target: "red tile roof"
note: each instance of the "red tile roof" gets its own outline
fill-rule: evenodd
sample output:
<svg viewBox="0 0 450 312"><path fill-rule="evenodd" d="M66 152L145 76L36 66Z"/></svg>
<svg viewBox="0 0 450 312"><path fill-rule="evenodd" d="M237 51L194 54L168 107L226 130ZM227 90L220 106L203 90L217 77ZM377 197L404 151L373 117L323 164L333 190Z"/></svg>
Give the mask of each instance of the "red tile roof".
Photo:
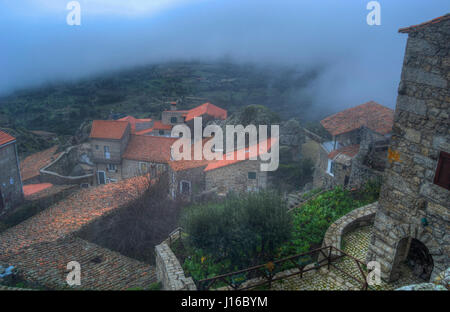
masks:
<svg viewBox="0 0 450 312"><path fill-rule="evenodd" d="M324 119L320 122L328 132L334 136L349 132L358 129L363 126L364 126L380 134L388 134L392 129L394 117L394 110L372 101L366 103L340 112Z"/></svg>
<svg viewBox="0 0 450 312"><path fill-rule="evenodd" d="M22 180L25 181L40 175L39 170L46 166L56 159L61 153L56 153L58 146L54 146L48 149L31 155L27 157L22 161L20 163L20 168Z"/></svg>
<svg viewBox="0 0 450 312"><path fill-rule="evenodd" d="M328 154L328 158L330 159L334 159L337 155L344 154L352 158L359 152L360 145L358 144L354 144L356 145L351 145L340 148L332 151Z"/></svg>
<svg viewBox="0 0 450 312"><path fill-rule="evenodd" d="M134 134L135 132L137 122L138 123L143 123L152 121L152 119L150 118L142 119L138 119L132 116L128 116L118 119L118 121L126 121L130 123L131 129L131 133Z"/></svg>
<svg viewBox="0 0 450 312"><path fill-rule="evenodd" d="M94 120L91 129L90 138L107 139L116 139L118 140L122 138L128 126L128 121L122 121L100 120Z"/></svg>
<svg viewBox="0 0 450 312"><path fill-rule="evenodd" d="M23 186L23 191L25 196L29 196L37 193L49 188L53 186L53 184L49 183L42 183L40 184L32 184Z"/></svg>
<svg viewBox="0 0 450 312"><path fill-rule="evenodd" d="M171 138L155 136L131 135L127 148L122 158L133 160L152 162L164 163L168 163L170 159L171 153L171 147L173 143L178 139L176 138Z"/></svg>
<svg viewBox="0 0 450 312"><path fill-rule="evenodd" d="M182 160L174 161L174 160L169 162L170 167L175 171L181 171L206 166L210 163L214 162L216 160L194 160L194 144L192 144L191 149L191 160ZM202 142L202 146L204 146L206 142L210 140L212 138L204 138Z"/></svg>
<svg viewBox="0 0 450 312"><path fill-rule="evenodd" d="M171 125L164 124L160 121L154 121L153 126L152 128L142 130L135 133L137 135L143 135L151 132L155 130L171 130L173 126Z"/></svg>
<svg viewBox="0 0 450 312"><path fill-rule="evenodd" d="M0 146L11 142L15 140L15 138L7 133L2 131L0 131Z"/></svg>
<svg viewBox="0 0 450 312"><path fill-rule="evenodd" d="M201 105L188 111L186 115L186 119L184 120L188 121L196 117L199 117L206 114L211 116L215 118L215 119L219 119L223 120L227 118L227 111L212 104L208 102Z"/></svg>
<svg viewBox="0 0 450 312"><path fill-rule="evenodd" d="M450 13L449 13L442 16L423 23L417 25L413 25L408 27L402 28L399 29L399 33L408 33L412 31L416 31L428 26L439 23L443 21L448 20L450 19Z"/></svg>
<svg viewBox="0 0 450 312"><path fill-rule="evenodd" d="M247 160L254 156L258 156L262 154L260 150L260 143L256 144L256 152L250 147L245 148L240 150L237 150L233 152L233 160L227 160L226 158L226 154L224 155L223 160L211 161L207 166L204 171L208 171L227 166L246 160ZM266 141L267 150L270 150L271 146L277 142L278 141L274 138L268 138ZM244 151L245 159L243 160L238 160L237 156L239 151Z"/></svg>

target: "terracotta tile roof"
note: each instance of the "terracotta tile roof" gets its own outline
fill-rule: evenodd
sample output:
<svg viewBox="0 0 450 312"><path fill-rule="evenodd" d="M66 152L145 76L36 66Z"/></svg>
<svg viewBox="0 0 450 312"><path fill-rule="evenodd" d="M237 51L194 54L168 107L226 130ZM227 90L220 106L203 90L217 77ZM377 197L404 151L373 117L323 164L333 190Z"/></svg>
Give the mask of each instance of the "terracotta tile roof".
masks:
<svg viewBox="0 0 450 312"><path fill-rule="evenodd" d="M29 196L37 193L49 188L53 186L53 184L49 183L42 183L40 184L32 184L23 186L23 191L25 196Z"/></svg>
<svg viewBox="0 0 450 312"><path fill-rule="evenodd" d="M107 139L115 139L120 140L123 136L128 126L128 121L123 121L101 120L94 120L91 129L90 138Z"/></svg>
<svg viewBox="0 0 450 312"><path fill-rule="evenodd" d="M237 159L237 155L238 151L234 151L233 153L234 155L233 160L227 160L226 157L226 153L223 158L223 160L213 161L209 163L205 169L205 171L208 171L227 166L240 162L244 160L239 160ZM245 154L245 159L246 160L253 156L258 156L261 154L259 149L260 145L260 143L256 144L256 152L255 152L249 147L239 150L240 151L244 150ZM267 149L270 150L271 146L274 144L276 144L277 140L273 138L266 139L267 143Z"/></svg>
<svg viewBox="0 0 450 312"><path fill-rule="evenodd" d="M358 144L354 144L356 145L351 145L347 146L334 150L328 154L328 158L330 159L334 159L337 155L344 154L352 158L359 152L360 145Z"/></svg>
<svg viewBox="0 0 450 312"><path fill-rule="evenodd" d="M194 160L194 144L192 144L191 149L191 159L193 160L186 160L170 161L169 164L171 168L175 171L181 171L206 166L211 163L216 161L214 160ZM206 142L210 140L212 138L204 138L202 142L202 146L204 146Z"/></svg>
<svg viewBox="0 0 450 312"><path fill-rule="evenodd" d="M123 207L138 196L140 192L148 186L147 180L141 176L122 181L93 188L85 189L76 192L21 223L0 233L0 260L18 266L27 280L35 281L47 287L60 289L67 287L64 276L68 262L78 258L84 270L85 279L80 288L91 289L124 289L137 286L144 287L155 281L154 268L150 265L123 256L116 252L105 249L71 235L87 225ZM94 264L91 260L99 255L103 262Z"/></svg>
<svg viewBox="0 0 450 312"><path fill-rule="evenodd" d="M366 103L340 112L324 119L320 122L328 132L334 136L358 129L363 126L383 135L391 132L393 124L394 114L393 110L373 101L371 101Z"/></svg>
<svg viewBox="0 0 450 312"><path fill-rule="evenodd" d="M227 118L227 111L212 104L208 102L201 105L188 111L186 115L186 119L184 120L188 121L196 117L199 117L206 114L212 116L216 119L221 119L223 120Z"/></svg>
<svg viewBox="0 0 450 312"><path fill-rule="evenodd" d="M1 131L0 132L0 146L11 142L17 139L5 132Z"/></svg>
<svg viewBox="0 0 450 312"><path fill-rule="evenodd" d="M22 179L24 182L29 179L33 178L40 175L39 170L49 164L57 158L61 153L56 153L58 146L54 146L48 149L31 155L25 158L24 160L20 162L20 168Z"/></svg>
<svg viewBox="0 0 450 312"><path fill-rule="evenodd" d="M143 135L151 132L157 130L171 130L173 126L171 125L164 124L160 121L154 121L153 126L152 128L142 130L135 133L137 135Z"/></svg>
<svg viewBox="0 0 450 312"><path fill-rule="evenodd" d="M442 16L423 23L417 25L413 25L408 27L402 28L399 29L399 33L408 33L412 31L416 31L428 26L439 23L443 21L448 20L450 19L450 13L448 13Z"/></svg>
<svg viewBox="0 0 450 312"><path fill-rule="evenodd" d="M122 158L133 160L152 162L164 163L168 163L170 159L171 153L171 147L173 143L178 139L176 138L171 138L155 136L131 135L127 148Z"/></svg>
<svg viewBox="0 0 450 312"><path fill-rule="evenodd" d="M150 118L142 119L138 119L132 116L128 116L118 119L118 121L125 121L129 122L131 129L130 129L132 134L134 134L136 131L136 124L139 123L143 123L152 121L152 119Z"/></svg>

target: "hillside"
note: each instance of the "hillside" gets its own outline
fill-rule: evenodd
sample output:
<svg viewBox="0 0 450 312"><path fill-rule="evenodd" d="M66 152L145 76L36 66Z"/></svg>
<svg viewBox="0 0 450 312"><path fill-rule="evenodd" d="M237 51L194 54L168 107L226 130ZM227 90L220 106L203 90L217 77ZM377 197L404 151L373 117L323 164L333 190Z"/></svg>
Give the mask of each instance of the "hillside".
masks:
<svg viewBox="0 0 450 312"><path fill-rule="evenodd" d="M159 117L160 112L167 107L167 101L182 98L183 102L180 108L193 106L207 100L232 112L240 107L252 104L264 105L283 116L298 116L310 103L309 99L298 98L299 92L306 87L318 75L318 71L306 72L289 68L265 68L248 65L240 65L225 63L216 63L212 64L189 62L191 63L172 63L153 65L107 74L84 80L49 85L39 88L19 91L0 99L0 119L5 127L48 131L72 136L83 120L101 119L108 118L111 113L123 113L136 115L136 117Z"/></svg>

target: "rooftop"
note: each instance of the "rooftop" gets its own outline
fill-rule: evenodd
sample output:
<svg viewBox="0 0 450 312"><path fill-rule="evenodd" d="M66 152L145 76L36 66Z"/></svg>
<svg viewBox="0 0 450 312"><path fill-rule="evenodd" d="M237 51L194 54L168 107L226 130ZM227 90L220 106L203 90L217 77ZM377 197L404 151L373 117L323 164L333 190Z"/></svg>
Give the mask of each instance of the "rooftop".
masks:
<svg viewBox="0 0 450 312"><path fill-rule="evenodd" d="M101 120L94 120L91 129L90 138L107 139L115 139L120 140L123 136L128 126L128 121Z"/></svg>
<svg viewBox="0 0 450 312"><path fill-rule="evenodd" d="M199 117L205 114L212 116L216 119L220 119L223 120L227 118L227 111L212 104L208 102L203 104L188 111L186 115L186 119L184 120L188 121L196 117Z"/></svg>
<svg viewBox="0 0 450 312"><path fill-rule="evenodd" d="M349 132L360 128L364 126L376 132L384 135L389 133L392 129L394 116L394 112L393 110L373 101L371 101L352 108L347 109L324 119L320 122L326 130L334 136Z"/></svg>
<svg viewBox="0 0 450 312"><path fill-rule="evenodd" d="M354 144L356 145L351 145L343 147L340 148L332 151L328 154L328 158L330 159L334 159L337 156L343 154L348 156L351 158L353 158L359 151L360 145L358 144Z"/></svg>
<svg viewBox="0 0 450 312"><path fill-rule="evenodd" d="M151 118L139 119L136 118L132 116L128 116L118 119L118 121L126 121L130 123L131 128L131 132L133 135L136 131L136 124L138 123L142 123L151 122L152 120Z"/></svg>
<svg viewBox="0 0 450 312"><path fill-rule="evenodd" d="M131 135L127 148L122 158L133 160L152 162L164 163L168 163L170 159L171 153L171 145L178 139L174 138L171 138L155 136Z"/></svg>
<svg viewBox="0 0 450 312"><path fill-rule="evenodd" d="M37 153L31 155L27 157L22 161L20 163L20 168L22 180L25 181L40 175L40 170L44 167L49 164L58 157L62 153L57 153L58 146L53 146L53 147Z"/></svg>
<svg viewBox="0 0 450 312"><path fill-rule="evenodd" d="M153 131L158 130L170 130L172 129L172 125L164 124L160 121L154 121L153 126L152 128L142 130L135 133L137 135L144 135Z"/></svg>
<svg viewBox="0 0 450 312"><path fill-rule="evenodd" d="M450 13L448 13L442 16L423 23L417 25L413 25L408 27L402 28L399 29L399 33L408 33L412 31L417 31L422 29L425 27L442 22L442 21L449 20L450 18Z"/></svg>
<svg viewBox="0 0 450 312"><path fill-rule="evenodd" d="M204 170L209 171L234 164L242 161L247 160L253 157L257 157L265 153L270 150L272 146L278 141L273 138L268 138L268 139L260 143L232 152L233 156L233 160L226 160L228 154L225 154L222 160L211 161ZM241 160L238 157L239 153L243 152L246 158ZM266 148L263 147L266 146Z"/></svg>
<svg viewBox="0 0 450 312"><path fill-rule="evenodd" d="M43 183L39 184L36 184L24 185L23 188L24 195L27 197L40 192L53 186L53 184L49 183Z"/></svg>
<svg viewBox="0 0 450 312"><path fill-rule="evenodd" d="M0 146L14 141L15 139L15 138L7 133L0 130Z"/></svg>

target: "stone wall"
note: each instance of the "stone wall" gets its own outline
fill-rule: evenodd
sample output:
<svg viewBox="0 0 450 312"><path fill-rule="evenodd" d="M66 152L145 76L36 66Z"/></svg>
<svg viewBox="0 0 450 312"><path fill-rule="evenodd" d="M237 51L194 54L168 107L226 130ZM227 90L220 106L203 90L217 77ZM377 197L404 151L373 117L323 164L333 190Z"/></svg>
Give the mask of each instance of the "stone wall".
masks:
<svg viewBox="0 0 450 312"><path fill-rule="evenodd" d="M404 239L416 239L425 245L432 258L434 266L431 278L448 267L450 263L450 206L450 191L433 183L440 151L450 153L450 121L449 117L450 101L450 19L438 22L411 31L409 35L398 94L393 132L391 140L387 167L385 171L379 202L380 206L374 224L374 232L368 254L368 260L380 261L383 279L394 280L399 276L397 270L399 262L405 260L409 248L400 251L400 242Z"/></svg>
<svg viewBox="0 0 450 312"><path fill-rule="evenodd" d="M196 290L196 286L191 277L186 277L182 268L178 260L175 255L172 251L167 243L163 242L163 243L155 247L156 261L156 273L158 281L161 282L163 290Z"/></svg>
<svg viewBox="0 0 450 312"><path fill-rule="evenodd" d="M61 154L52 162L40 170L40 179L41 183L51 183L57 185L80 185L84 183L93 184L95 176L93 172L91 173L85 174L78 176L70 176L71 167L73 168L78 162L78 158L77 147L71 147Z"/></svg>
<svg viewBox="0 0 450 312"><path fill-rule="evenodd" d="M194 168L186 170L179 171L175 171L170 168L169 170L170 184L170 193L173 198L177 198L181 195L183 199L190 200L194 198L199 194L205 191L205 174L204 170L205 166ZM189 195L183 195L181 194L180 185L181 181L185 181L189 182L191 186L191 190Z"/></svg>
<svg viewBox="0 0 450 312"><path fill-rule="evenodd" d="M5 213L22 202L23 198L22 184L19 167L16 147L16 143L14 142L0 147L0 215Z"/></svg>
<svg viewBox="0 0 450 312"><path fill-rule="evenodd" d="M330 246L334 246L336 248L341 249L342 236L356 228L373 224L376 212L378 208L378 202L374 202L374 203L358 208L345 215L333 223L328 229L325 235L323 240L322 247ZM333 252L337 255L339 253Z"/></svg>
<svg viewBox="0 0 450 312"><path fill-rule="evenodd" d="M226 193L232 191L237 193L246 192L250 190L265 189L267 186L267 172L260 171L260 160L245 160L237 163L212 170L206 171L205 175L206 185L206 191L217 187L218 193ZM256 179L249 179L248 174L250 172L256 172Z"/></svg>

